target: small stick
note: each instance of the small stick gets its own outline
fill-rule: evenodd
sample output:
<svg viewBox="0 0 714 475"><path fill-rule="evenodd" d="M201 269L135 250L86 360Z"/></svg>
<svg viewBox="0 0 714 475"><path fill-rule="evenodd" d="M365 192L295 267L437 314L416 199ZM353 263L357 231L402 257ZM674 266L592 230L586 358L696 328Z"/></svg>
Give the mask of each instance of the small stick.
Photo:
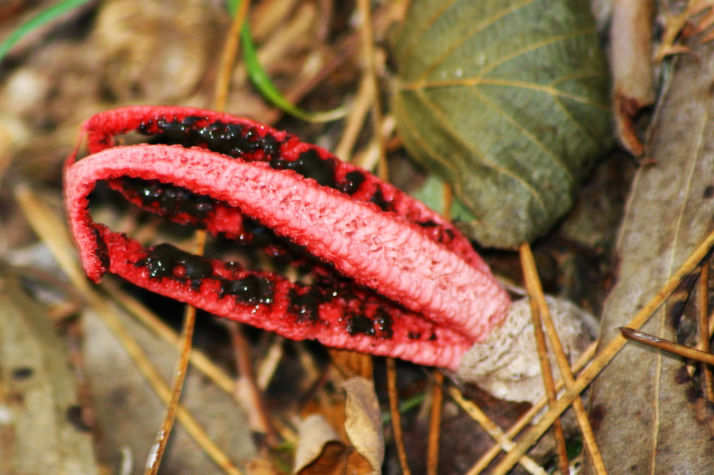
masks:
<svg viewBox="0 0 714 475"><path fill-rule="evenodd" d="M365 64L366 68L365 75L372 84L373 95L372 106L372 111L373 127L379 143L380 157L378 164L378 176L382 179L388 181L388 170L386 156L386 140L382 133L382 114L378 83L375 68L375 58L373 41L372 20L369 0L358 0L358 9L362 17L363 22L361 31L362 45Z"/></svg>
<svg viewBox="0 0 714 475"><path fill-rule="evenodd" d="M544 394L527 412L523 414L509 430L505 434L508 439L513 440L520 432L525 427L533 420L547 404L547 398ZM500 452L501 446L494 444L468 472L469 475L475 475L483 472ZM595 341L582 353L573 366L572 371L576 373L580 371L593 357L597 349L598 341ZM556 391L560 391L564 386L564 381L561 379L556 382Z"/></svg>
<svg viewBox="0 0 714 475"><path fill-rule="evenodd" d="M427 463L427 475L436 475L438 467L440 430L442 415L443 391L444 375L439 371L434 371L434 380L432 388L432 407L430 415L430 426L428 442Z"/></svg>
<svg viewBox="0 0 714 475"><path fill-rule="evenodd" d="M220 60L215 88L214 104L219 111L224 110L232 76L233 67L240 43L240 34L246 19L250 4L250 0L241 0L228 32Z"/></svg>
<svg viewBox="0 0 714 475"><path fill-rule="evenodd" d="M708 365L714 365L714 354L706 352L687 346L675 343L657 336L626 327L618 327L624 337L652 347L666 351L683 357L701 362Z"/></svg>
<svg viewBox="0 0 714 475"><path fill-rule="evenodd" d="M574 379L562 344L550 314L530 247L527 243L522 250L522 256L524 263L524 273L527 287L529 291L530 298L535 298L552 347L566 388L573 386ZM596 473L601 474L607 473L602 456L597 446L593 432L582 399L578 396L572 404L583 435L584 444L591 458Z"/></svg>
<svg viewBox="0 0 714 475"><path fill-rule="evenodd" d="M242 331L242 325L230 321L228 326L233 343L235 354L236 364L238 368L239 377L233 390L237 391L240 380L244 381L248 390L251 401L251 407L255 408L255 413L249 415L249 418L254 419L259 423L257 424L266 435L266 441L268 445L273 446L277 444L278 439L274 429L271 424L269 415L262 396L255 380L250 349L250 347Z"/></svg>
<svg viewBox="0 0 714 475"><path fill-rule="evenodd" d="M619 352L623 348L627 341L622 335L616 334L612 339L593 360L590 364L578 377L571 388L567 389L553 408L549 409L543 417L525 434L512 451L508 453L494 470L494 474L506 474L519 459L542 435L559 416L572 402L579 393L583 391ZM638 329L647 321L665 300L678 286L683 278L689 274L707 255L714 244L714 231L711 231L673 275L668 280L656 294L632 319L627 326Z"/></svg>
<svg viewBox="0 0 714 475"><path fill-rule="evenodd" d="M525 281L529 296L534 333L541 369L544 385L550 408L555 406L557 398L548 352L542 326L540 309L535 297L536 291L533 286L532 279L529 279L529 275L536 273L534 269L529 270L529 267L534 268L535 265L530 250L530 245L526 242L519 246L519 251L521 263L525 277ZM555 419L553 426L553 432L555 440L558 459L558 463L561 473L565 474L569 474L569 464L562 425L560 419Z"/></svg>
<svg viewBox="0 0 714 475"><path fill-rule="evenodd" d="M394 358L386 358L387 368L387 381L388 387L389 403L395 442L397 449L398 456L403 475L410 475L410 471L406 452L403 441L403 437L401 423L401 416L399 410L398 394L396 384L396 365Z"/></svg>
<svg viewBox="0 0 714 475"><path fill-rule="evenodd" d="M430 415L430 426L428 442L427 463L427 474L432 475L436 475L438 467L440 430L442 415L443 391L444 377L440 371L434 370L434 384L432 388L432 403ZM444 204L443 209L443 213L446 218L450 220L450 214L452 194L450 186L445 186L443 193Z"/></svg>
<svg viewBox="0 0 714 475"><path fill-rule="evenodd" d="M267 351L265 358L261 362L256 372L256 382L257 386L261 391L265 391L268 387L284 355L284 348L285 338L276 335Z"/></svg>
<svg viewBox="0 0 714 475"><path fill-rule="evenodd" d="M708 292L709 268L710 262L705 262L702 267L698 284L698 310L699 332L699 342L696 348L706 353L710 353L710 337L708 331L708 319L709 315L708 304ZM714 388L712 385L712 372L710 367L706 364L702 364L702 369L704 377L704 391L709 401L714 401Z"/></svg>
<svg viewBox="0 0 714 475"><path fill-rule="evenodd" d="M506 436L500 427L490 420L486 414L474 403L466 399L458 388L450 386L448 390L449 394L456 403L473 419L478 422L491 438L505 451L511 450L515 443ZM545 470L538 464L528 456L524 456L518 461L529 473L536 474L546 474Z"/></svg>
<svg viewBox="0 0 714 475"><path fill-rule="evenodd" d="M371 108L375 93L374 88L374 84L365 76L363 76L358 86L357 93L346 119L344 129L341 137L335 149L335 156L349 162L352 155L352 150L363 125L363 123L369 109Z"/></svg>

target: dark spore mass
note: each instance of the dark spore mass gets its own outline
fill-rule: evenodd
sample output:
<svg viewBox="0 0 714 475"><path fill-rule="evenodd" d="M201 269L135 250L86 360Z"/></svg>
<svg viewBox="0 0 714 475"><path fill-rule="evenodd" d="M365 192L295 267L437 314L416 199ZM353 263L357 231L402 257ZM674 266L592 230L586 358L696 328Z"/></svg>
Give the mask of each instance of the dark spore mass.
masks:
<svg viewBox="0 0 714 475"><path fill-rule="evenodd" d="M319 318L319 306L323 299L319 290L315 288L310 288L306 293L300 294L294 289L290 289L288 297L289 299L289 312L297 317L298 321L307 321L316 322Z"/></svg>
<svg viewBox="0 0 714 475"><path fill-rule="evenodd" d="M108 269L110 265L110 257L107 246L104 240L103 240L99 231L96 227L92 227L96 244L95 255L99 260L104 269Z"/></svg>
<svg viewBox="0 0 714 475"><path fill-rule="evenodd" d="M343 182L340 183L337 187L338 190L344 193L351 195L355 193L360 187L365 180L364 174L360 171L351 171L346 174Z"/></svg>
<svg viewBox="0 0 714 475"><path fill-rule="evenodd" d="M208 196L193 193L183 188L168 184L164 184L157 180L145 180L134 178L124 178L121 185L126 189L134 192L146 207L158 206L162 213L167 216L173 216L184 213L201 222L214 208L216 202Z"/></svg>
<svg viewBox="0 0 714 475"><path fill-rule="evenodd" d="M280 158L273 158L270 162L271 167L277 169L289 169L307 178L312 178L321 185L336 188L335 175L335 160L332 158L323 159L316 150L310 149L301 153L296 160L290 161Z"/></svg>
<svg viewBox="0 0 714 475"><path fill-rule="evenodd" d="M272 244L280 243L280 238L276 236L274 232L269 228L252 219L244 216L242 221L243 231L237 238L238 242L242 245L252 247L263 247Z"/></svg>
<svg viewBox="0 0 714 475"><path fill-rule="evenodd" d="M138 131L148 135L153 134L152 143L173 144L187 147L198 146L206 148L214 152L235 157L248 153L262 151L266 158L271 158L279 152L279 144L276 138L269 133L262 137L256 128L234 123L228 123L218 120L209 123L206 117L188 116L181 120L162 118L139 125Z"/></svg>
<svg viewBox="0 0 714 475"><path fill-rule="evenodd" d="M370 199L370 203L371 202L375 204L384 211L388 211L390 203L386 200L383 194L382 189L378 186L376 190Z"/></svg>
<svg viewBox="0 0 714 475"><path fill-rule="evenodd" d="M280 149L280 144L276 138L272 134L267 133L259 140L262 144L262 149L267 157L275 157L279 153Z"/></svg>
<svg viewBox="0 0 714 475"><path fill-rule="evenodd" d="M353 336L358 334L362 334L370 336L374 336L375 334L374 322L367 317L361 314L353 313L348 318L346 329L349 334Z"/></svg>
<svg viewBox="0 0 714 475"><path fill-rule="evenodd" d="M270 280L252 275L243 278L231 280L225 279L221 281L221 291L220 296L223 297L227 295L231 295L235 297L237 302L241 303L256 304L271 304L274 299L274 289L273 284Z"/></svg>
<svg viewBox="0 0 714 475"><path fill-rule="evenodd" d="M158 279L166 277L182 279L188 279L191 283L192 290L199 290L202 280L213 275L213 268L210 262L203 258L183 251L170 244L162 243L149 250L147 257L138 264L147 266L150 277ZM176 268L180 266L184 268L184 277L179 278L174 275Z"/></svg>
<svg viewBox="0 0 714 475"><path fill-rule="evenodd" d="M210 262L198 256L190 254L186 254L181 258L179 259L179 263L184 267L185 277L189 279L193 290L197 290L200 288L201 282L204 278L211 277L213 273L213 268Z"/></svg>
<svg viewBox="0 0 714 475"><path fill-rule="evenodd" d="M182 251L167 243L163 243L158 245L151 249L143 262L146 266L149 272L149 277L158 279L166 277L172 277L179 260Z"/></svg>
<svg viewBox="0 0 714 475"><path fill-rule="evenodd" d="M391 315L385 310L383 308L379 308L376 313L376 317L375 321L380 332L380 336L384 338L391 339L393 335L393 319Z"/></svg>

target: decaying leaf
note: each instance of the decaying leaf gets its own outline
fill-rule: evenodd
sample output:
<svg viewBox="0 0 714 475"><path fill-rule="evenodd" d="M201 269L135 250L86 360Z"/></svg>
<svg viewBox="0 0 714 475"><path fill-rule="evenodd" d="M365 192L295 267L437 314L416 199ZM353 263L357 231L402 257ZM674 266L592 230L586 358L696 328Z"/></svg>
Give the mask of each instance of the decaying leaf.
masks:
<svg viewBox="0 0 714 475"><path fill-rule="evenodd" d="M537 0L485 1L465 1L415 0L396 39L395 54L399 69L399 81L393 105L400 135L414 158L453 186L456 195L475 216L465 225L466 231L484 246L512 248L544 233L571 205L580 180L610 141L610 128L607 69L587 2L579 0L541 1Z"/></svg>
<svg viewBox="0 0 714 475"><path fill-rule="evenodd" d="M337 469L344 469L344 456L345 448L336 432L322 415L316 413L309 415L300 421L298 428L299 436L292 472L305 474L310 473L331 473Z"/></svg>
<svg viewBox="0 0 714 475"><path fill-rule="evenodd" d="M366 459L369 464L372 473L379 473L384 459L384 440L379 405L372 381L359 377L352 377L341 384L346 393L345 422L345 431L357 454Z"/></svg>
<svg viewBox="0 0 714 475"><path fill-rule="evenodd" d="M4 268L0 268L0 380L2 384L0 395L0 473L74 473L93 474L99 471L94 455L92 435L81 416L82 409L78 401L78 393L66 346L56 334L51 322L42 308L24 293L17 278Z"/></svg>
<svg viewBox="0 0 714 475"><path fill-rule="evenodd" d="M692 46L695 54L679 57L672 79L659 104L645 153L655 161L652 166L640 168L635 177L618 240L619 273L616 284L605 303L602 319L601 340L605 346L616 333L656 292L710 230L714 219L714 152L712 111L714 104L711 85L714 80L714 44ZM714 442L708 421L714 416L710 409L701 412L702 402L698 390L682 370L684 363L677 358L629 343L593 383L590 413L599 446L608 469L633 471L640 473L710 473ZM676 330L666 308L661 308L642 330L670 340L676 339Z"/></svg>
<svg viewBox="0 0 714 475"><path fill-rule="evenodd" d="M613 113L616 131L621 144L635 156L642 155L643 147L634 130L633 118L642 108L652 104L655 98L652 56L652 22L655 3L651 0L637 2L623 1L614 1L612 23L610 30L611 62L613 77Z"/></svg>
<svg viewBox="0 0 714 475"><path fill-rule="evenodd" d="M143 467L165 412L165 407L143 376L117 338L96 314L87 310L83 316L85 338L83 352L95 406L98 429L102 436L99 441L98 453L102 462L118 468L121 458L128 459L135 469ZM244 412L232 397L190 367L181 402L216 444L237 464L255 456L255 447ZM203 452L181 424L176 423L161 467L168 472L178 474L211 473L217 470L215 463ZM119 312L122 323L143 349L168 382L173 372L178 350L124 314Z"/></svg>

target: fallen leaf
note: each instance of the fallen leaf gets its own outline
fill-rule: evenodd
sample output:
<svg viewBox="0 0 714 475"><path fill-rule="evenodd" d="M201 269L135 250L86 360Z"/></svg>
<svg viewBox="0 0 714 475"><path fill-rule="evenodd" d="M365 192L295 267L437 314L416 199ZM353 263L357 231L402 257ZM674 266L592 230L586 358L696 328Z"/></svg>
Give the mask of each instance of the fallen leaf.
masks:
<svg viewBox="0 0 714 475"><path fill-rule="evenodd" d="M99 472L94 453L92 433L83 421L74 374L69 362L69 356L65 344L56 333L44 309L23 292L17 277L4 267L0 271L0 380L2 384L0 395L0 473L74 473L91 474Z"/></svg>
<svg viewBox="0 0 714 475"><path fill-rule="evenodd" d="M94 313L88 311L83 314L85 331L84 356L96 411L97 424L102 435L98 450L101 460L117 467L122 449L127 448L134 467L143 467L163 419L165 407L147 383L117 338ZM207 434L235 462L241 462L255 456L255 447L244 412L233 398L193 369L189 368L181 402L196 419ZM174 428L161 468L171 473L210 473L218 469L212 460L202 451L178 422ZM173 372L178 352L174 347L162 340L121 312L117 312L122 323L139 343L168 382Z"/></svg>
<svg viewBox="0 0 714 475"><path fill-rule="evenodd" d="M384 456L384 439L382 431L382 423L380 410L373 383L365 378L353 377L343 382L342 386L346 395L345 431L357 454L364 458L368 462L371 473L380 473ZM358 473L367 473L357 467L357 461L350 460L350 469L358 468Z"/></svg>
<svg viewBox="0 0 714 475"><path fill-rule="evenodd" d="M642 155L643 147L635 131L633 119L642 108L652 104L655 100L652 54L652 26L654 11L654 2L650 0L634 2L623 0L616 0L613 6L612 24L610 28L611 64L613 79L613 111L616 130L620 143L631 153L636 156Z"/></svg>
<svg viewBox="0 0 714 475"><path fill-rule="evenodd" d="M332 427L322 415L315 413L309 415L301 420L298 429L299 438L293 466L294 473L306 474L329 473L338 473L345 468L345 447L342 443L339 436Z"/></svg>
<svg viewBox="0 0 714 475"><path fill-rule="evenodd" d="M607 68L587 2L576 0L543 1L525 0L444 3L426 0L413 2L399 32L394 50L399 72L393 108L399 132L411 156L449 184L475 218L461 224L466 232L484 246L513 248L546 232L571 206L580 181L611 139Z"/></svg>
<svg viewBox="0 0 714 475"><path fill-rule="evenodd" d="M692 44L695 55L679 57L671 81L659 103L645 154L655 160L655 164L640 168L636 173L620 231L616 250L619 258L619 273L616 284L606 301L602 317L601 344L606 346L617 332L660 288L711 228L714 217L714 149L712 111L713 103L711 85L714 81L714 46ZM629 343L592 384L590 416L607 468L640 473L709 473L714 449L714 438L707 420L712 418L711 410L703 415L698 409L701 396L689 378L681 378L682 363L680 359ZM664 308L660 308L641 330L674 341L677 331Z"/></svg>

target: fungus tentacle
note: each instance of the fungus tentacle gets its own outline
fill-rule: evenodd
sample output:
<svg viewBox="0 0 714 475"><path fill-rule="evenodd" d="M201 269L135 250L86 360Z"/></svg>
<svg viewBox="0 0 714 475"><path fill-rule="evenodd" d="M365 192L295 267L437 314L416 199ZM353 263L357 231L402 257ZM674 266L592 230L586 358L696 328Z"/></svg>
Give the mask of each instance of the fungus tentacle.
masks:
<svg viewBox="0 0 714 475"><path fill-rule="evenodd" d="M294 136L248 120L199 109L168 107L131 107L94 115L83 126L90 154L80 159L73 153L65 165L65 202L72 231L87 275L97 282L105 272L112 272L139 286L219 315L254 325L294 339L314 338L327 345L400 358L423 364L456 368L464 351L483 338L504 317L510 300L465 238L451 224L419 202L363 170L340 161L322 148L301 142ZM285 246L307 250L315 264L315 282L310 286L294 283L275 273L247 270L233 264L187 254L167 244L145 248L135 240L92 221L87 198L99 181L106 181L134 204L178 223L204 228L214 235L245 241L258 240L255 226L270 228L272 235L285 240ZM117 136L134 131L147 135L147 143L117 147Z"/></svg>

